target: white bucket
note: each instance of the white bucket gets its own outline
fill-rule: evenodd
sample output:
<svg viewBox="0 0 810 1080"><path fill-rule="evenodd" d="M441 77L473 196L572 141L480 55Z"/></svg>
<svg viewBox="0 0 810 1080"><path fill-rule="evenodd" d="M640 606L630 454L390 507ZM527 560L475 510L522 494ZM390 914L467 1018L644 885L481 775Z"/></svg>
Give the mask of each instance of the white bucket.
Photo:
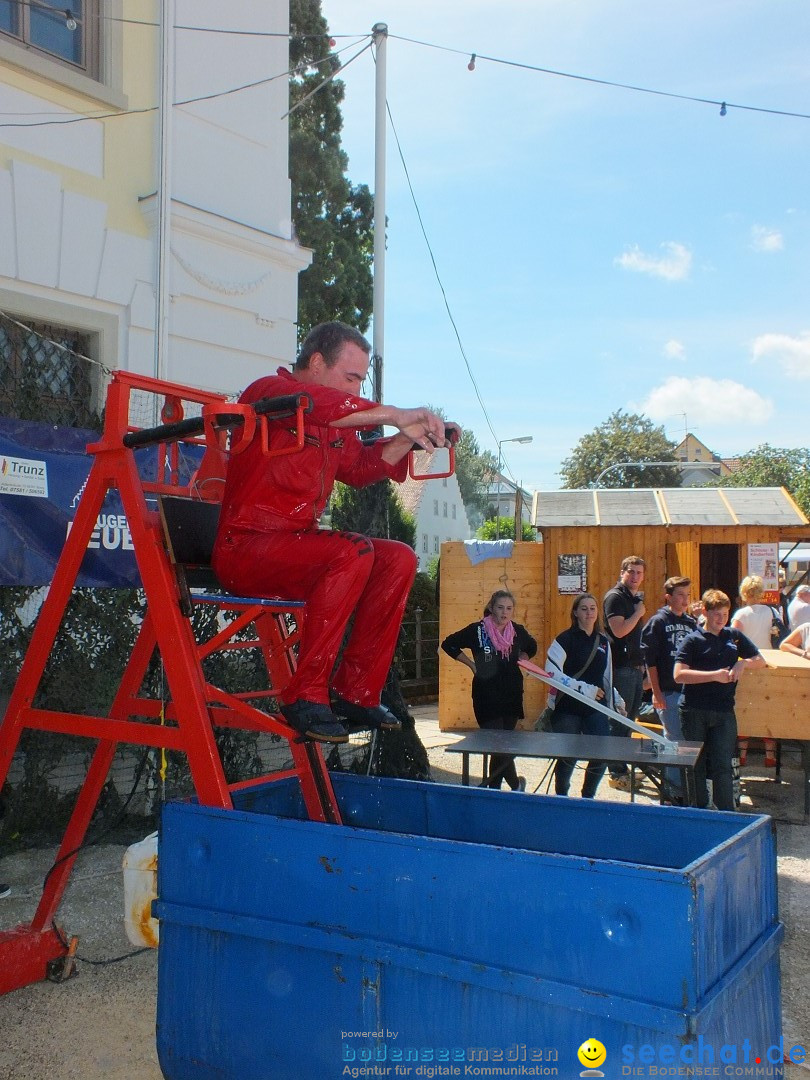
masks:
<svg viewBox="0 0 810 1080"><path fill-rule="evenodd" d="M124 896L124 918L127 937L132 944L149 947L157 947L159 935L159 923L151 914L151 905L157 894L158 833L154 832L141 841L130 846L125 853L123 860Z"/></svg>

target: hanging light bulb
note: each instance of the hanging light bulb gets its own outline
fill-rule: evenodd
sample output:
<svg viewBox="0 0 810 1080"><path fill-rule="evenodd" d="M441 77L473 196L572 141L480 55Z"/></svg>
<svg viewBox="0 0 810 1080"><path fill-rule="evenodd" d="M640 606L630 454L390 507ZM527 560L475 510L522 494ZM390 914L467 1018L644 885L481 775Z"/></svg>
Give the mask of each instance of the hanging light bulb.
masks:
<svg viewBox="0 0 810 1080"><path fill-rule="evenodd" d="M70 8L69 8L64 11L65 17L65 22L66 28L70 31L75 31L77 28L77 22Z"/></svg>
<svg viewBox="0 0 810 1080"><path fill-rule="evenodd" d="M720 116L726 116L727 114L727 109L726 104L724 101L721 105L720 112Z"/></svg>
<svg viewBox="0 0 810 1080"><path fill-rule="evenodd" d="M475 71L476 54L472 53L469 61L467 66L469 71Z"/></svg>

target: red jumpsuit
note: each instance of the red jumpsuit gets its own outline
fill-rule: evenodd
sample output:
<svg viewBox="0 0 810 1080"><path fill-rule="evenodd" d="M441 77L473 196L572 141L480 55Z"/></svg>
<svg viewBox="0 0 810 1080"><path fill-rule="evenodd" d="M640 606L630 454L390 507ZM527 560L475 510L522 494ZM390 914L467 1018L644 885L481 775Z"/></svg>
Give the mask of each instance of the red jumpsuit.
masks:
<svg viewBox="0 0 810 1080"><path fill-rule="evenodd" d="M359 488L389 478L401 483L407 474L407 457L393 466L381 459L383 440L365 448L353 428L330 428L330 422L357 412L358 428L363 427L361 414L375 403L335 389L302 382L280 367L276 376L261 378L247 388L239 401L251 403L261 398L306 392L313 398L313 410L305 417L305 444L300 452L273 458L263 457L258 434L243 453L230 456L218 532L212 562L221 584L235 594L305 600L306 608L296 674L280 696L285 704L303 699L328 705L330 679L348 620L355 613L351 634L331 686L342 697L363 707L376 706L391 663L408 594L416 572L417 557L408 544L316 528L336 480ZM295 443L290 419L269 421L270 448Z"/></svg>

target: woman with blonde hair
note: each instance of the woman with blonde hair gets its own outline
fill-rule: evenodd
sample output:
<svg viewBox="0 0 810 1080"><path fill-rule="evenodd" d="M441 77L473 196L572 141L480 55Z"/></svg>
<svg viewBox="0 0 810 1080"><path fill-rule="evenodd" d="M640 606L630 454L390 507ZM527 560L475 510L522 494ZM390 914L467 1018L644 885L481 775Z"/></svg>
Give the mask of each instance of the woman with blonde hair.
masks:
<svg viewBox="0 0 810 1080"><path fill-rule="evenodd" d="M779 648L772 635L773 622L776 611L761 601L765 591L762 578L757 575L748 575L741 582L739 592L744 605L736 611L730 623L731 627L740 631L759 649ZM764 763L766 767L776 767L776 742L772 739L765 739L765 758ZM744 766L747 760L748 738L742 734L738 739L737 748L740 765Z"/></svg>

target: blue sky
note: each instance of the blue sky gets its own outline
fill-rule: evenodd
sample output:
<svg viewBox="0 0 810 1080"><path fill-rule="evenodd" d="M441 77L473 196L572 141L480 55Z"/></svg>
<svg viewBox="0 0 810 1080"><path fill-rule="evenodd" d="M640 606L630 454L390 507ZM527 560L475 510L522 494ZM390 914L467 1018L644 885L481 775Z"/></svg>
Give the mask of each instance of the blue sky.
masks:
<svg viewBox="0 0 810 1080"><path fill-rule="evenodd" d="M678 440L687 427L723 457L737 455L763 442L784 446L807 446L806 396L810 377L810 120L737 109L734 104L810 114L810 6L803 0L684 0L670 6L632 0L441 0L386 4L382 0L322 0L332 34L365 34L378 20L388 24L388 100L427 233L458 329L495 434L478 404L430 263L390 128L388 139L388 255L386 267L385 399L396 405L434 403L475 433L482 448L497 450L496 440L532 434L533 444L502 447L509 473L531 490L557 488L559 464L579 439L618 408L642 411ZM344 137L351 180L373 185L374 64L368 52L345 70ZM603 86L487 61L481 55L729 104L722 118L718 107ZM395 34L459 50L459 54L400 41ZM474 71L467 70L471 52L479 54Z"/></svg>

